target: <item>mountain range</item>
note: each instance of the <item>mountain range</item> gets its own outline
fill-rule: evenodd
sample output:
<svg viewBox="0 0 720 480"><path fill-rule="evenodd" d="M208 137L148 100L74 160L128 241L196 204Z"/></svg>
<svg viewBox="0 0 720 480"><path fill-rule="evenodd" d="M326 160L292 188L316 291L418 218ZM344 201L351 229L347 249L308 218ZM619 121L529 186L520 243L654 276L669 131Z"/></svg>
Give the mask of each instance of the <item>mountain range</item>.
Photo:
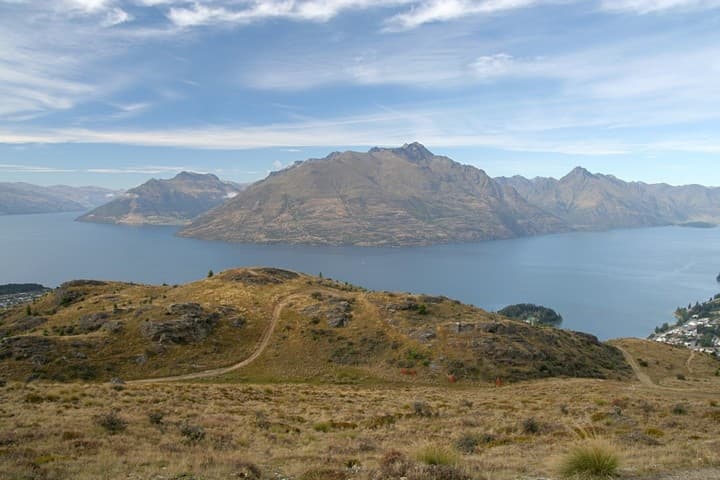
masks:
<svg viewBox="0 0 720 480"><path fill-rule="evenodd" d="M125 224L183 225L189 223L191 219L211 209L237 194L243 187L242 185L223 181L213 174L203 174L188 172L182 172L170 179L152 179L137 187L131 189L109 202L79 217L79 221L102 223Z"/></svg>
<svg viewBox="0 0 720 480"><path fill-rule="evenodd" d="M84 211L102 204L117 195L119 191L96 187L75 187L63 185L47 186L42 186L19 182L15 183L5 182L0 182L0 215L50 213Z"/></svg>
<svg viewBox="0 0 720 480"><path fill-rule="evenodd" d="M365 153L348 151L333 153L324 158L298 162L254 184L230 200L196 218L179 233L184 236L235 242L381 246L408 246L501 239L558 232L698 223L717 224L720 220L720 189L695 185L678 187L667 185L624 181L610 175L593 174L579 166L562 179L511 177L491 178L484 171L432 153L418 142L398 148L374 148Z"/></svg>
<svg viewBox="0 0 720 480"><path fill-rule="evenodd" d="M288 243L378 246L418 245L500 239L562 231L566 229L562 220L525 200L514 188L496 182L480 169L455 162L446 157L434 155L419 143L412 143L399 148L373 148L368 153L351 152L333 153L324 158L297 163L252 185L229 201L197 218L182 231L180 235L236 242Z"/></svg>
<svg viewBox="0 0 720 480"><path fill-rule="evenodd" d="M593 230L617 228L653 226L699 222L717 223L720 219L720 188L710 188L697 185L681 186L672 186L665 184L648 184L640 182L626 182L611 175L593 174L582 167L578 167L559 180L551 178L537 178L530 180L523 177L497 178L497 182L513 188L527 201L560 218L573 230Z"/></svg>

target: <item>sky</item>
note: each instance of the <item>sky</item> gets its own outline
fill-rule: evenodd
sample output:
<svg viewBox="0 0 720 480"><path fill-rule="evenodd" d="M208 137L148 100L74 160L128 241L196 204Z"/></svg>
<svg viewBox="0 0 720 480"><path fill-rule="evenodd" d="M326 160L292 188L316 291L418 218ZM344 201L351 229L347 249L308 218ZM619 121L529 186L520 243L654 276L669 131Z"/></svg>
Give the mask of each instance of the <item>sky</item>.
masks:
<svg viewBox="0 0 720 480"><path fill-rule="evenodd" d="M209 172L237 182L254 181L297 160L324 156L332 151L421 142L432 151L484 169L491 175L562 176L578 165L629 180L720 186L720 0L197 0L0 0L0 181L101 186L127 189L151 177L167 178L182 170Z"/></svg>

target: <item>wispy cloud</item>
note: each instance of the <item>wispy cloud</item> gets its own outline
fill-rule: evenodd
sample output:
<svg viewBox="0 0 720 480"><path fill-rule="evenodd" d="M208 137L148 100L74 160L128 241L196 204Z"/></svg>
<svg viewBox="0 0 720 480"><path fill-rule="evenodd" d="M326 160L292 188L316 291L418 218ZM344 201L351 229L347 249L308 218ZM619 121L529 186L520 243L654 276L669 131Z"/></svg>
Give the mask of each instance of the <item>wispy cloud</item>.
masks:
<svg viewBox="0 0 720 480"><path fill-rule="evenodd" d="M413 5L410 10L394 15L386 21L387 30L403 30L412 29L428 23L447 21L480 14L490 14L528 7L549 2L541 0L426 0Z"/></svg>
<svg viewBox="0 0 720 480"><path fill-rule="evenodd" d="M670 10L703 10L720 8L720 0L602 0L601 5L603 9L613 12L628 12L640 14L645 14Z"/></svg>
<svg viewBox="0 0 720 480"><path fill-rule="evenodd" d="M412 112L387 112L375 115L348 117L324 121L310 121L282 124L274 124L251 127L207 127L203 128L130 131L74 129L52 129L23 132L0 131L0 143L13 144L40 143L100 143L211 149L236 150L272 147L296 147L354 145L362 146L397 145L417 138L430 145L453 146L479 146L529 152L549 152L586 155L613 155L627 152L629 146L612 142L575 141L570 139L548 140L532 132L515 132L506 130L488 134L476 129L465 112L447 112L416 111ZM452 115L456 120L450 123L441 120Z"/></svg>
<svg viewBox="0 0 720 480"><path fill-rule="evenodd" d="M169 9L167 16L176 26L187 27L220 23L240 24L272 18L281 18L296 20L325 22L336 16L343 11L350 10L358 10L376 7L389 7L394 5L411 3L411 0L261 0L255 0L244 3L244 7L238 8L234 2L227 2L209 6L196 2L188 6L174 6Z"/></svg>

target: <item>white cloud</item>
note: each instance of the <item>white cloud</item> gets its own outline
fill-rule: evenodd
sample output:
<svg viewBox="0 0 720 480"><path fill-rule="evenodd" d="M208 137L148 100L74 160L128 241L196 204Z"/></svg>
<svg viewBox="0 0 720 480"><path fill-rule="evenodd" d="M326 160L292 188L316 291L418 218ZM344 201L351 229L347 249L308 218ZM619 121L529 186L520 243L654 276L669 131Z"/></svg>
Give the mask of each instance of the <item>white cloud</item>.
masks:
<svg viewBox="0 0 720 480"><path fill-rule="evenodd" d="M608 11L621 12L628 12L644 14L674 9L701 10L708 9L720 8L720 0L602 0L602 8Z"/></svg>
<svg viewBox="0 0 720 480"><path fill-rule="evenodd" d="M481 14L489 14L528 7L547 2L542 0L426 0L412 6L410 10L395 15L387 20L386 25L388 30L406 30L415 28L428 23L453 20L469 16Z"/></svg>
<svg viewBox="0 0 720 480"><path fill-rule="evenodd" d="M207 6L195 1L189 6L172 6L168 12L168 17L176 26L187 27L220 23L248 23L259 20L274 18L284 18L294 20L325 22L336 16L343 11L365 9L375 7L385 7L409 3L413 0L262 0L252 0L245 3L245 8L234 7L234 2L225 2L216 6Z"/></svg>
<svg viewBox="0 0 720 480"><path fill-rule="evenodd" d="M100 24L105 27L110 27L122 24L131 21L132 17L125 11L119 8L111 8L106 14L105 19Z"/></svg>

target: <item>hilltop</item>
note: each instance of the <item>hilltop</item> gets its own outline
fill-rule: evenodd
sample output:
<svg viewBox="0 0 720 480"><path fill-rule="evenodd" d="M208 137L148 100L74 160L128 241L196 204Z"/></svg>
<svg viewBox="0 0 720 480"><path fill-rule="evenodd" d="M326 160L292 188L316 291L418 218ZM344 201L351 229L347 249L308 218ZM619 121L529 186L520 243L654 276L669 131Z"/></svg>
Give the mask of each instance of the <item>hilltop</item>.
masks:
<svg viewBox="0 0 720 480"><path fill-rule="evenodd" d="M74 187L62 185L50 186L42 186L25 183L19 183L0 182L0 215L50 213L82 211L98 206L119 194L120 192L99 187Z"/></svg>
<svg viewBox="0 0 720 480"><path fill-rule="evenodd" d="M102 223L127 224L180 225L189 223L191 219L235 196L243 187L237 184L222 181L214 174L201 174L189 172L182 172L170 179L152 179L114 199L79 217L78 221Z"/></svg>
<svg viewBox="0 0 720 480"><path fill-rule="evenodd" d="M57 380L107 380L113 377L135 379L194 374L237 364L249 358L253 361L217 373L237 372L245 379L285 381L409 381L432 384L449 382L490 382L499 377L505 381L552 377L628 378L630 370L619 351L587 334L530 325L442 297L370 291L324 279L277 269L259 268L230 270L200 281L178 286L155 286L91 280L70 281L31 305L0 312L0 356L3 375L13 379L38 378Z"/></svg>
<svg viewBox="0 0 720 480"><path fill-rule="evenodd" d="M508 238L565 230L563 222L522 199L514 189L503 186L475 167L460 164L446 157L434 155L418 142L398 148L374 148L367 152L335 152L324 158L297 163L254 184L231 200L199 217L180 233L185 236L236 242L293 243L342 245L402 246Z"/></svg>

